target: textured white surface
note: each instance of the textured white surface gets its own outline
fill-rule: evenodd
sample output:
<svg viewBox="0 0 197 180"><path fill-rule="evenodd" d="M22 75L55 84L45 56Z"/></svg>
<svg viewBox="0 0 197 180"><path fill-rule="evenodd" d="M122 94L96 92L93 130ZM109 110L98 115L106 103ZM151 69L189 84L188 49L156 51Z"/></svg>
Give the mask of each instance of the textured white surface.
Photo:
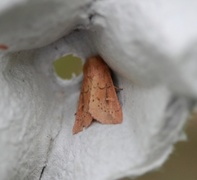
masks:
<svg viewBox="0 0 197 180"><path fill-rule="evenodd" d="M173 148L173 144L184 137L182 130L189 110L192 104L190 99L182 96L186 94L195 100L197 89L197 79L195 45L197 33L195 18L197 14L195 10L197 6L194 1L144 1L125 0L119 1L112 0L91 2L87 0L81 1L62 0L54 1L37 0L33 1L23 0L13 1L0 1L0 44L8 45L8 50L1 50L0 59L0 150L0 179L8 180L17 179L45 180L52 179L62 180L66 179L73 180L78 179L95 180L115 179L126 176L138 176L162 165ZM123 109L124 122L120 125L102 125L96 122L89 128L74 136L71 134L79 91L80 79L76 78L69 81L59 82L54 75L51 62L55 59L66 54L74 54L84 59L93 54L100 53L113 70L120 86L124 89L119 94ZM56 40L66 34L66 36L57 41ZM54 44L43 47L51 42ZM40 48L32 50L26 50L32 48ZM72 32L76 27L78 31Z"/></svg>
<svg viewBox="0 0 197 180"><path fill-rule="evenodd" d="M0 44L5 44L9 47L9 51L15 51L40 47L50 43L66 34L67 34L77 27L88 22L85 12L86 12L86 7L92 0L56 0L58 1L50 0L13 0L10 3L2 7L4 7L0 13ZM0 2L0 7L2 2Z"/></svg>
<svg viewBox="0 0 197 180"><path fill-rule="evenodd" d="M197 35L197 26L195 22L197 2L193 1L180 1L176 0L172 2L167 0L151 1L142 0L137 2L124 0L117 4L112 0L105 1L107 2L100 1L94 4L93 8L97 15L93 20L95 29L100 29L92 33L99 53L102 54L105 59L109 60L111 66L118 72L125 77L138 84L142 85L151 86L157 84L165 84L178 93L197 96L197 84L194 83L197 77L196 45ZM122 63L118 64L121 60Z"/></svg>

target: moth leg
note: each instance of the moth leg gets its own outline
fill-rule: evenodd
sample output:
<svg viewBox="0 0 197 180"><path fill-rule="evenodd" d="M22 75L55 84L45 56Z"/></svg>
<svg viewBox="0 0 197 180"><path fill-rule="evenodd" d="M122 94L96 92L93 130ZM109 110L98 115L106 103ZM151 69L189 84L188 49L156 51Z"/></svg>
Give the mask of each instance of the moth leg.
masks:
<svg viewBox="0 0 197 180"><path fill-rule="evenodd" d="M114 86L114 87L116 91L120 91L124 89L119 87Z"/></svg>

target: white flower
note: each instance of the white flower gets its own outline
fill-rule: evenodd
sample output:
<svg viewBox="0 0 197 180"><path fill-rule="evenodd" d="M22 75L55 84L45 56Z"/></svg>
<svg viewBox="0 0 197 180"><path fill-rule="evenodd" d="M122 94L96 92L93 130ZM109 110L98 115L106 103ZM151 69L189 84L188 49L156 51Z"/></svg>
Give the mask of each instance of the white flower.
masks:
<svg viewBox="0 0 197 180"><path fill-rule="evenodd" d="M172 151L174 142L184 139L183 126L192 107L192 100L197 97L197 56L195 51L197 38L196 11L197 3L193 1L179 1L161 0L157 1L111 0L102 1L80 0L47 0L1 0L0 5L0 98L0 178L5 180L16 179L40 179L44 180L55 179L59 180L64 179L75 180L82 179L89 180L93 179L98 180L115 179L126 176L138 176L150 170L160 167ZM61 85L54 74L52 64L54 60L66 54L73 54L84 59L94 54L100 54L114 72L121 88L120 98L123 110L123 123L119 125L104 125L95 122L87 129L76 135L72 135L72 127L74 123L80 84L79 78L75 78Z"/></svg>

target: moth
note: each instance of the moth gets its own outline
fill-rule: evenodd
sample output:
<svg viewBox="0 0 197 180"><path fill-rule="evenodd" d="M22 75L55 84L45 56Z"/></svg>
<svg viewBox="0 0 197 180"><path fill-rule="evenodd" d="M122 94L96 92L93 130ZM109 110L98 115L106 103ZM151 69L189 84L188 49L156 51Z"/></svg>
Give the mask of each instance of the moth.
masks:
<svg viewBox="0 0 197 180"><path fill-rule="evenodd" d="M86 129L92 122L94 120L104 124L118 124L122 122L123 116L122 109L117 96L114 84L113 83L109 67L99 56L88 58L83 68L84 79L83 80L77 108L75 123L73 129L73 135L83 130L84 126Z"/></svg>

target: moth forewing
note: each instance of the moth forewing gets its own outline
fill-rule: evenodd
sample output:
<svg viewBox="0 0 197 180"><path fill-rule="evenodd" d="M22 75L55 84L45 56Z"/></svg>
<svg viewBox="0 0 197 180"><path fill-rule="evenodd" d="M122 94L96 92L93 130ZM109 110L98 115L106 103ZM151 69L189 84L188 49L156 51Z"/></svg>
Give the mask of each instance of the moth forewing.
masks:
<svg viewBox="0 0 197 180"><path fill-rule="evenodd" d="M77 110L75 124L73 128L73 134L77 133L83 130L83 127L88 127L91 123L93 119L94 119L104 124L114 124L121 123L123 116L121 107L119 102L111 76L109 67L107 65L100 57L96 56L88 59L84 66L83 73L84 73L84 77L82 85L81 92L78 104L78 108Z"/></svg>

